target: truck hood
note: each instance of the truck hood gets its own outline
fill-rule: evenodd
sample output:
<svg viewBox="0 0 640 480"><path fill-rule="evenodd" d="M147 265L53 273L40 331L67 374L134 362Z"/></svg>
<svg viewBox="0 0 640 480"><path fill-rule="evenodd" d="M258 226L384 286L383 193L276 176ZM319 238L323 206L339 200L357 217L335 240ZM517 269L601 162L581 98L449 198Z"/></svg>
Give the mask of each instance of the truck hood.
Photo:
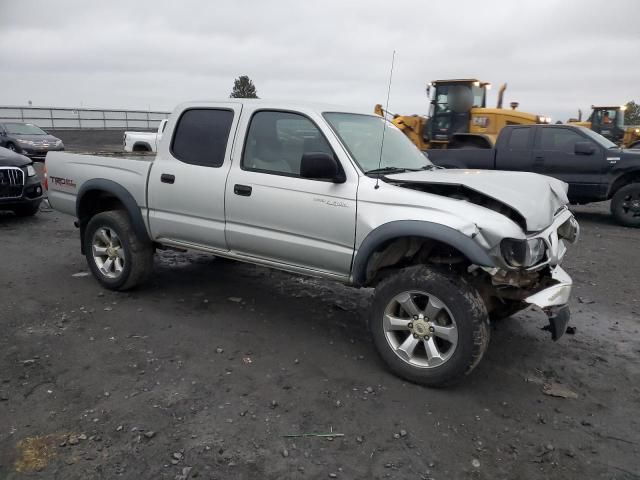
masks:
<svg viewBox="0 0 640 480"><path fill-rule="evenodd" d="M539 231L550 225L557 211L568 203L567 193L568 187L566 183L556 179L534 173L479 170L439 169L428 171L410 172L385 176L389 180L395 182L418 184L462 186L481 194L510 207L521 215L525 219L527 231L532 232Z"/></svg>
<svg viewBox="0 0 640 480"><path fill-rule="evenodd" d="M32 161L28 157L14 152L6 148L0 147L0 167L12 166L17 167L23 167L32 164Z"/></svg>

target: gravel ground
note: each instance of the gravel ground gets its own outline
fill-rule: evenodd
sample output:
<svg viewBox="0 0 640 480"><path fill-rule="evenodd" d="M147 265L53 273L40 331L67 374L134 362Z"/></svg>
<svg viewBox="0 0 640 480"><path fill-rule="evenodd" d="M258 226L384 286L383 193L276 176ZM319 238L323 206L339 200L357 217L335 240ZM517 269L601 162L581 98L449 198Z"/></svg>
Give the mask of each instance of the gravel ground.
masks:
<svg viewBox="0 0 640 480"><path fill-rule="evenodd" d="M433 390L406 383L387 372L375 352L364 323L371 292L195 254L163 253L157 257L153 280L143 288L123 294L103 290L87 271L72 218L46 209L30 220L0 214L0 326L0 479L83 479L384 478L407 479L640 479L640 293L638 286L640 231L613 225L604 205L576 208L583 231L582 241L569 252L565 265L577 284L572 302L574 334L553 343L541 328L547 322L541 313L530 311L494 325L489 352L475 372L456 388ZM286 437L311 433L335 435Z"/></svg>

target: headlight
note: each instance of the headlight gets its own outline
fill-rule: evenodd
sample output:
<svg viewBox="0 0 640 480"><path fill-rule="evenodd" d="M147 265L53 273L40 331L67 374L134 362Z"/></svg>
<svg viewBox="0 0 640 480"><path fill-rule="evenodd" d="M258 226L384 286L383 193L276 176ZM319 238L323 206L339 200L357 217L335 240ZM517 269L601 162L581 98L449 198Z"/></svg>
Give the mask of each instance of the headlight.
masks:
<svg viewBox="0 0 640 480"><path fill-rule="evenodd" d="M29 140L17 139L18 142L24 144L33 145L34 143L34 142Z"/></svg>
<svg viewBox="0 0 640 480"><path fill-rule="evenodd" d="M511 239L509 238L501 241L501 251L504 258L508 264L514 267L529 267L534 265L541 261L545 255L546 249L544 241L539 238L524 240Z"/></svg>
<svg viewBox="0 0 640 480"><path fill-rule="evenodd" d="M557 232L560 239L566 240L570 243L574 243L578 240L579 234L579 225L575 218L570 218L558 228Z"/></svg>
<svg viewBox="0 0 640 480"><path fill-rule="evenodd" d="M28 165L27 168L27 173L28 177L32 177L36 175L36 172L33 166L32 165Z"/></svg>

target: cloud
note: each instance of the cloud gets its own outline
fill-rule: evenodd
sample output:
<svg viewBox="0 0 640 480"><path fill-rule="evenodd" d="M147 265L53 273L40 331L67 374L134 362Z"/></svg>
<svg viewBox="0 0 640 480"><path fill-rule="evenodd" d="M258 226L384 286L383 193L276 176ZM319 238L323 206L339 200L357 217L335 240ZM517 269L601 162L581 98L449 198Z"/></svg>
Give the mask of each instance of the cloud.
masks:
<svg viewBox="0 0 640 480"><path fill-rule="evenodd" d="M3 47L4 68L0 71L0 104L25 104L30 98L36 105L120 107L170 109L183 100L227 98L235 77L245 73L253 79L261 97L323 101L369 108L385 99L391 54L395 48L397 56L390 110L400 113L427 113L428 107L424 86L433 79L476 77L497 84L508 82L506 101L519 100L522 109L564 120L594 103L620 103L640 97L637 84L640 68L635 55L640 39L635 21L640 15L640 1L624 0L607 4L594 0L483 1L431 2L409 0L401 2L363 0L310 2L292 1L114 1L106 2L23 0L0 5L0 43ZM490 101L495 102L495 88Z"/></svg>

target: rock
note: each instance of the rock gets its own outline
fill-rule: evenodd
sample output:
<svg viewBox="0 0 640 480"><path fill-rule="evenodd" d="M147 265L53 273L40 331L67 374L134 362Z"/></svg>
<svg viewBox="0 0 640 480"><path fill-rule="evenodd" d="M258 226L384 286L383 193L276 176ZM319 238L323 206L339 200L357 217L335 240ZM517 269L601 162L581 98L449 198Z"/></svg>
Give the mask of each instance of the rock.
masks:
<svg viewBox="0 0 640 480"><path fill-rule="evenodd" d="M357 435L356 440L358 443L363 443L364 439L362 436L358 436Z"/></svg>
<svg viewBox="0 0 640 480"><path fill-rule="evenodd" d="M184 458L183 454L179 452L174 452L172 455L173 459L180 461L181 460Z"/></svg>
<svg viewBox="0 0 640 480"><path fill-rule="evenodd" d="M591 304L595 303L595 301L587 297L578 297L578 301L581 303L586 304Z"/></svg>
<svg viewBox="0 0 640 480"><path fill-rule="evenodd" d="M341 407L342 405L341 401L339 400L337 400L335 404L337 408L338 407Z"/></svg>
<svg viewBox="0 0 640 480"><path fill-rule="evenodd" d="M393 435L394 439L398 439L400 438L400 434L398 433L396 433Z"/></svg>
<svg viewBox="0 0 640 480"><path fill-rule="evenodd" d="M329 473L329 478L337 478L337 474L335 473Z"/></svg>
<svg viewBox="0 0 640 480"><path fill-rule="evenodd" d="M218 347L216 349L216 353L221 354L225 351L222 348Z"/></svg>
<svg viewBox="0 0 640 480"><path fill-rule="evenodd" d="M235 303L239 303L242 302L242 298L240 297L229 297L228 300Z"/></svg>
<svg viewBox="0 0 640 480"><path fill-rule="evenodd" d="M289 456L289 452L286 448L282 450L282 456L285 458Z"/></svg>
<svg viewBox="0 0 640 480"><path fill-rule="evenodd" d="M108 312L111 311L112 311L112 307L104 307L104 309L103 310Z"/></svg>
<svg viewBox="0 0 640 480"><path fill-rule="evenodd" d="M83 434L78 435L78 439L81 440L85 440L87 439L87 435L83 433Z"/></svg>
<svg viewBox="0 0 640 480"><path fill-rule="evenodd" d="M272 400L270 407L273 409L274 409L279 405L277 401L276 400Z"/></svg>
<svg viewBox="0 0 640 480"><path fill-rule="evenodd" d="M542 390L545 395L562 398L574 399L578 399L578 394L572 391L567 387L561 384L557 383L552 383L548 384L544 384Z"/></svg>
<svg viewBox="0 0 640 480"><path fill-rule="evenodd" d="M481 465L479 460L475 458L474 458L471 463L474 468L479 468L480 466Z"/></svg>
<svg viewBox="0 0 640 480"><path fill-rule="evenodd" d="M155 437L156 436L156 432L154 431L146 431L144 434L144 435L147 439L151 439Z"/></svg>
<svg viewBox="0 0 640 480"><path fill-rule="evenodd" d="M78 436L74 435L70 435L67 441L68 444L71 445L77 445L79 442Z"/></svg>
<svg viewBox="0 0 640 480"><path fill-rule="evenodd" d="M371 394L369 393L373 393L373 391L374 391L372 387L370 387L370 386L366 388L365 391L365 392Z"/></svg>
<svg viewBox="0 0 640 480"><path fill-rule="evenodd" d="M72 274L72 277L78 278L90 276L88 272L77 272L79 273Z"/></svg>
<svg viewBox="0 0 640 480"><path fill-rule="evenodd" d="M407 431L403 429L399 431L399 433L401 437L406 437L407 435Z"/></svg>

